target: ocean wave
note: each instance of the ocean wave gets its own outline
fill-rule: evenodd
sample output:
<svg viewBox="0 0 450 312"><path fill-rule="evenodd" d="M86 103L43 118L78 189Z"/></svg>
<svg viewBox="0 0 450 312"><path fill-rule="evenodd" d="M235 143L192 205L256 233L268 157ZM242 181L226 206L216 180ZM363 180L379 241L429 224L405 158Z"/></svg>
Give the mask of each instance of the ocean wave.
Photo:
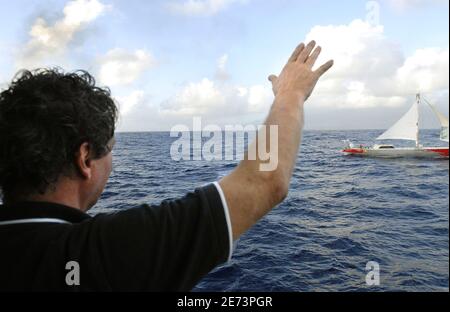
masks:
<svg viewBox="0 0 450 312"><path fill-rule="evenodd" d="M242 237L237 244L232 261L213 271L198 284L194 291L409 291L449 290L449 238L449 162L406 159L370 159L341 156L342 139L353 138L359 142L370 142L380 131L356 131L310 132L306 130L290 188L288 198ZM226 175L236 167L237 161L213 161L207 162L173 161L169 154L172 139L167 132L155 133L122 133L118 135L114 159L114 170L100 201L92 213L105 212L128 208L134 204L142 202L153 203L168 198L175 198L205 183L214 181ZM368 261L379 261L382 274L382 284L378 287L368 287L365 283L365 266ZM427 145L437 145L433 131L424 131L422 140Z"/></svg>

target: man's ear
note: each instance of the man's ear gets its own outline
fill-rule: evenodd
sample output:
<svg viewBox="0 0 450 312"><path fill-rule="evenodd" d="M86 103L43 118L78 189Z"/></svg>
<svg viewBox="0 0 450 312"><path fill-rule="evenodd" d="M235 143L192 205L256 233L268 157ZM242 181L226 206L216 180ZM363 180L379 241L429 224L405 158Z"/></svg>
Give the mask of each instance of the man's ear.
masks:
<svg viewBox="0 0 450 312"><path fill-rule="evenodd" d="M76 154L75 164L79 173L80 173L83 178L90 179L92 175L92 169L91 165L92 163L90 157L90 147L89 143L85 142L80 145L77 155Z"/></svg>

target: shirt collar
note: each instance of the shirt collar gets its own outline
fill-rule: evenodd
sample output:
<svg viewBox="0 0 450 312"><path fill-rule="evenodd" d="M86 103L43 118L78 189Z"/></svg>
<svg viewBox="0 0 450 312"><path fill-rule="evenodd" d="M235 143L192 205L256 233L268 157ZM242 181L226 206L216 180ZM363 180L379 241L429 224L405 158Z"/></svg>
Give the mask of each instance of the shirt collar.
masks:
<svg viewBox="0 0 450 312"><path fill-rule="evenodd" d="M92 217L78 209L60 204L47 202L38 202L26 201L7 205L0 205L0 221L4 221L34 218L52 218L64 220L73 223L79 223Z"/></svg>

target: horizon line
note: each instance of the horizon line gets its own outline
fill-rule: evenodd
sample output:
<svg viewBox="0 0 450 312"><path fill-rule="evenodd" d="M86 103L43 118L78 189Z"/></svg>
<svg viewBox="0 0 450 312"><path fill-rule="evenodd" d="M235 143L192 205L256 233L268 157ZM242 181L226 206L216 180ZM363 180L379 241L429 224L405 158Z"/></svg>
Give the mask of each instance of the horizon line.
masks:
<svg viewBox="0 0 450 312"><path fill-rule="evenodd" d="M373 128L368 128L366 129L305 129L302 131L384 131L387 129L380 129L382 128L377 129ZM171 132L171 130L139 130L137 131L117 131L114 133L156 133L167 132ZM440 130L440 128L423 128L420 130ZM176 131L179 132L193 132L192 130L190 131ZM227 131L223 130L220 132L229 132L231 131ZM203 132L201 131L195 131L198 132ZM236 131L232 131L230 132L234 132Z"/></svg>

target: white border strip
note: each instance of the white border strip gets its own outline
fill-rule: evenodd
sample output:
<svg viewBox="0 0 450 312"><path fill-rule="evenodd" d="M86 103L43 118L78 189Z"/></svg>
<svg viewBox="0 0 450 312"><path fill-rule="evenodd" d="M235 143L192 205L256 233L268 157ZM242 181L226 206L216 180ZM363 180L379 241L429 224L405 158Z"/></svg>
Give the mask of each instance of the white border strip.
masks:
<svg viewBox="0 0 450 312"><path fill-rule="evenodd" d="M229 239L229 255L227 261L227 262L231 260L233 251L233 243L232 226L229 213L229 209L223 191L218 182L213 182L213 183L218 191L223 205L228 229Z"/></svg>
<svg viewBox="0 0 450 312"><path fill-rule="evenodd" d="M70 222L64 220L51 218L34 218L32 219L20 219L16 220L2 221L0 222L0 226L5 225L25 224L30 223L51 223L66 224L70 224Z"/></svg>

